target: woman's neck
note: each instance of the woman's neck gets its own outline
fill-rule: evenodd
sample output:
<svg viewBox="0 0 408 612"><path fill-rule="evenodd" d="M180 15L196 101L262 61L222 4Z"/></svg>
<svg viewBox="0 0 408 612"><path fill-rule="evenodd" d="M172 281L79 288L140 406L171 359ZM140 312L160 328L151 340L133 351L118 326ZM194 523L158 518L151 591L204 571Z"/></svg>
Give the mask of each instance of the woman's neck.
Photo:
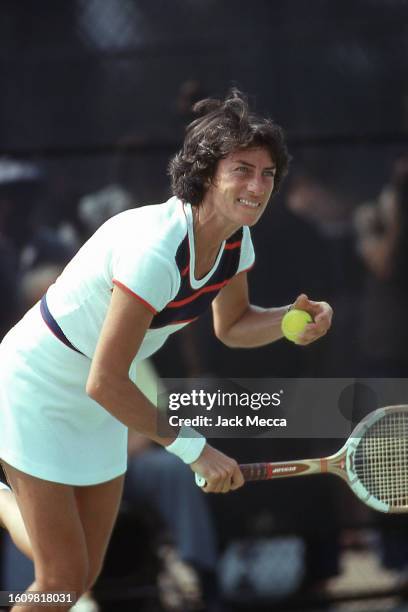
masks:
<svg viewBox="0 0 408 612"><path fill-rule="evenodd" d="M192 207L193 229L195 257L195 262L194 277L198 280L204 277L213 268L223 242L228 237L220 224L217 223L217 219L212 215L206 215L204 210L196 207Z"/></svg>
<svg viewBox="0 0 408 612"><path fill-rule="evenodd" d="M237 231L238 227L234 226L226 227L225 219L220 219L217 215L214 209L208 209L203 203L198 206L192 206L192 213L194 234L195 242L201 244L204 248L207 247L209 251L218 251L223 241L226 240Z"/></svg>

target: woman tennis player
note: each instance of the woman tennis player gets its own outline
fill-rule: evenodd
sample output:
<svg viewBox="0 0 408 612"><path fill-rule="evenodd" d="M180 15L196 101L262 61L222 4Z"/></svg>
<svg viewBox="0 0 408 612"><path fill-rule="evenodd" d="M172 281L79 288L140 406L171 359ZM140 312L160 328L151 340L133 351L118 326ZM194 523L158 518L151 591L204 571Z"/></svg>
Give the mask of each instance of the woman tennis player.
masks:
<svg viewBox="0 0 408 612"><path fill-rule="evenodd" d="M0 518L19 547L34 559L35 581L28 591L75 591L78 596L91 587L99 574L120 501L127 454L127 428L132 428L168 449L206 479L208 492L226 493L244 484L238 464L187 429L163 440L157 433L157 410L136 386L138 362L155 353L171 334L184 327L212 305L215 335L229 347L257 347L282 338L280 323L289 306L265 309L248 304L247 272L255 262L249 228L260 219L272 194L276 192L288 168L288 155L281 129L270 120L251 114L244 96L235 89L223 100L207 99L194 106L199 117L188 126L183 147L171 161L170 168L174 196L164 204L130 210L111 218L87 241L46 294L5 337L0 347L0 457L13 492L0 491ZM312 302L303 294L294 303L315 317L298 341L305 345L324 335L330 327L332 311L326 302ZM19 612L38 608L21 605ZM49 610L68 610L70 606L58 606Z"/></svg>

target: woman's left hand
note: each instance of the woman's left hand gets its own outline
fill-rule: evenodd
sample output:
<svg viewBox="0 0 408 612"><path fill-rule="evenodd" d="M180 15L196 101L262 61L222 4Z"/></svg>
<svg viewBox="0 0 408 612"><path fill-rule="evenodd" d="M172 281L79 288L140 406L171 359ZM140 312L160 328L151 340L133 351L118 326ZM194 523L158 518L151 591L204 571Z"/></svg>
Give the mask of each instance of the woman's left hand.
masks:
<svg viewBox="0 0 408 612"><path fill-rule="evenodd" d="M307 311L313 318L313 322L308 323L303 333L299 334L297 338L296 344L303 345L307 345L319 339L327 333L331 326L333 314L333 309L327 302L321 301L318 302L310 300L306 294L302 294L297 297L291 308Z"/></svg>

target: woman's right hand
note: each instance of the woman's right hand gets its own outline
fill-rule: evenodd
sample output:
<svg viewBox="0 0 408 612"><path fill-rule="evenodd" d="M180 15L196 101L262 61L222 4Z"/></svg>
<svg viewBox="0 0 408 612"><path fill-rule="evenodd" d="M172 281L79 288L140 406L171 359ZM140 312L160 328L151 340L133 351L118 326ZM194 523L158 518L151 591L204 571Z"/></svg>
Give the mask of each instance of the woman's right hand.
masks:
<svg viewBox="0 0 408 612"><path fill-rule="evenodd" d="M203 487L203 491L207 493L225 493L240 488L244 483L244 479L239 466L236 461L211 446L207 443L198 459L190 465L191 469L197 474L205 479L206 483L205 487Z"/></svg>

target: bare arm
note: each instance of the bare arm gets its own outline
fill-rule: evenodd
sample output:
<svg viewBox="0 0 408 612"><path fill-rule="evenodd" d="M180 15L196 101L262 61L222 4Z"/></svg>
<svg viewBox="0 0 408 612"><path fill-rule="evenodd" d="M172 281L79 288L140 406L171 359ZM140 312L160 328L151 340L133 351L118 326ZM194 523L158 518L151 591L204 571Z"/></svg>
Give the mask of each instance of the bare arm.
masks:
<svg viewBox="0 0 408 612"><path fill-rule="evenodd" d="M288 305L274 308L262 308L249 304L247 274L243 272L234 277L230 283L222 289L213 303L213 317L215 334L226 345L233 348L249 348L266 345L282 338L281 321L288 309ZM314 318L314 323L308 324L305 331L299 338L299 344L308 344L324 335L331 325L332 309L326 302L314 302L308 299L306 295L302 294L295 301L292 306L309 312Z"/></svg>
<svg viewBox="0 0 408 612"><path fill-rule="evenodd" d="M119 288L114 286L110 305L99 339L89 374L86 390L89 396L100 404L127 427L132 428L158 443L162 445L168 445L173 441L177 434L170 438L161 438L157 432L157 419L158 413L156 408L129 378L129 370L131 363L138 351L152 319L152 314L145 305L141 303L133 296Z"/></svg>
<svg viewBox="0 0 408 612"><path fill-rule="evenodd" d="M89 396L100 404L115 417L129 428L136 431L163 446L167 446L173 442L177 436L177 430L172 437L165 438L158 435L157 428L158 410L129 378L130 365L138 351L152 319L152 313L132 295L115 286L113 290L111 302L98 342L88 378L86 390ZM225 492L243 486L243 477L236 462L208 444L206 444L199 458L190 465L192 469L205 477L208 483L206 492Z"/></svg>

